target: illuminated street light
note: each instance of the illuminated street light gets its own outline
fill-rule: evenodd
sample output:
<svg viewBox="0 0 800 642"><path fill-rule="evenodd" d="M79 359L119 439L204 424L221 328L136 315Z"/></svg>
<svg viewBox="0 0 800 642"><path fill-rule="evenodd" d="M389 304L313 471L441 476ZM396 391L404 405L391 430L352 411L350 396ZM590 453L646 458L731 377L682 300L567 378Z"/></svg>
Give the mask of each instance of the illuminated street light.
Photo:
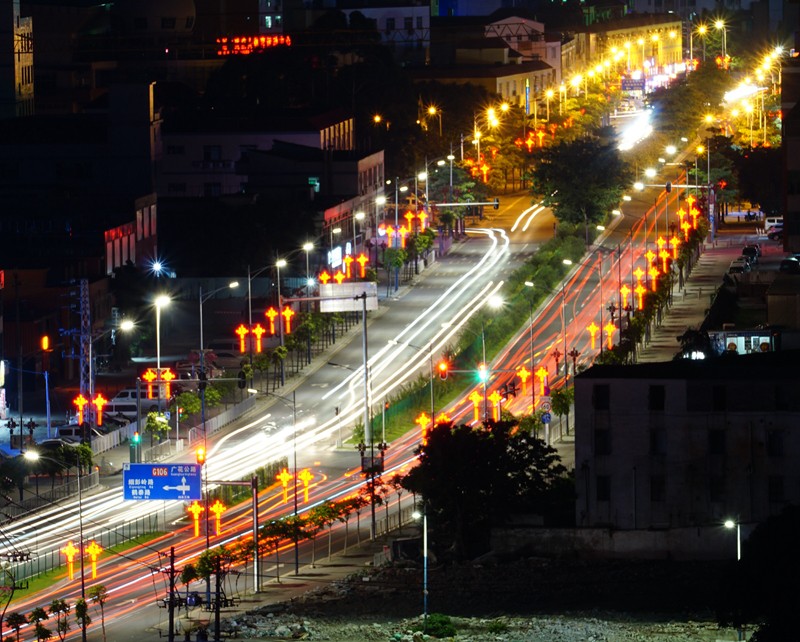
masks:
<svg viewBox="0 0 800 642"><path fill-rule="evenodd" d="M551 89L547 89L545 93L546 101L546 111L547 121L550 122L550 102L555 92Z"/></svg>
<svg viewBox="0 0 800 642"><path fill-rule="evenodd" d="M726 26L724 21L720 20L716 20L714 24L715 27L718 31L721 30L723 35L722 45L722 56L724 60L727 56L727 42L726 37L727 31Z"/></svg>
<svg viewBox="0 0 800 642"><path fill-rule="evenodd" d="M82 489L80 479L81 474L80 465L80 460L78 460L76 477L78 496L79 541L80 569L80 579L81 599L85 602L86 598L85 575L84 550L84 533L82 503ZM23 452L23 457L30 462L35 462L39 460L48 460L62 467L68 471L70 467L65 463L55 459L41 455L37 451L31 450ZM86 620L81 618L81 637L83 642L86 642L87 638Z"/></svg>
<svg viewBox="0 0 800 642"><path fill-rule="evenodd" d="M734 520L729 519L724 522L725 529L736 529L737 545L737 561L741 561L741 531L739 522Z"/></svg>
<svg viewBox="0 0 800 642"><path fill-rule="evenodd" d="M426 632L428 609L428 539L427 516L424 500L423 501L423 512L415 511L411 514L414 519L418 519L422 518L423 538L423 633Z"/></svg>

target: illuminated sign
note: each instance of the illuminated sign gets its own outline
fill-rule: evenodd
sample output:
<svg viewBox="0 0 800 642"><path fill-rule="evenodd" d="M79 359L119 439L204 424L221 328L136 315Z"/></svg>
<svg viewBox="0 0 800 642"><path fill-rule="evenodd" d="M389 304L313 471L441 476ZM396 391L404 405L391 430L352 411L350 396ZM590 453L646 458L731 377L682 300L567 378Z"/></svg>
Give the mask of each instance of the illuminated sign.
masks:
<svg viewBox="0 0 800 642"><path fill-rule="evenodd" d="M304 503L308 503L308 489L310 481L313 479L313 475L309 469L302 469L298 475L298 477L303 483L304 487L303 491L304 493Z"/></svg>
<svg viewBox="0 0 800 642"><path fill-rule="evenodd" d="M123 500L198 500L202 498L201 479L201 466L195 463L165 463L161 464L145 463L124 463L123 464Z"/></svg>
<svg viewBox="0 0 800 642"><path fill-rule="evenodd" d="M288 502L288 483L293 479L293 475L289 473L288 469L284 468L277 476L277 478L281 483L283 490L283 502L284 504Z"/></svg>
<svg viewBox="0 0 800 642"><path fill-rule="evenodd" d="M216 42L218 46L217 56L240 55L247 55L261 52L269 48L283 46L288 47L292 44L290 36L281 34L282 35L264 36L253 36L223 37L217 38Z"/></svg>
<svg viewBox="0 0 800 642"><path fill-rule="evenodd" d="M481 394L477 391L473 391L468 398L473 404L474 417L474 421L479 421L479 406L480 402L483 398Z"/></svg>

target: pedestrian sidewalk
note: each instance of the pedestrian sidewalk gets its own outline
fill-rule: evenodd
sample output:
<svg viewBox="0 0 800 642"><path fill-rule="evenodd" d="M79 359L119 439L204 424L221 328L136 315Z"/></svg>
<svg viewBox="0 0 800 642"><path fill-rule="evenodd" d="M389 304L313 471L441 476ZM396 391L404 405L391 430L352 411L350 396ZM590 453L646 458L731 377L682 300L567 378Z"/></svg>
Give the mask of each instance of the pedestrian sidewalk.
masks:
<svg viewBox="0 0 800 642"><path fill-rule="evenodd" d="M706 317L718 289L722 284L731 262L740 256L743 246L750 243L760 243L763 252L762 263L782 255L782 248L774 242L766 242L757 235L752 225L726 225L714 241L706 241L703 251L681 290L676 289L673 294L673 303L665 313L660 325L654 328L649 341L640 351L637 356L637 363L670 361L680 349L679 337L683 335L688 328L699 328Z"/></svg>

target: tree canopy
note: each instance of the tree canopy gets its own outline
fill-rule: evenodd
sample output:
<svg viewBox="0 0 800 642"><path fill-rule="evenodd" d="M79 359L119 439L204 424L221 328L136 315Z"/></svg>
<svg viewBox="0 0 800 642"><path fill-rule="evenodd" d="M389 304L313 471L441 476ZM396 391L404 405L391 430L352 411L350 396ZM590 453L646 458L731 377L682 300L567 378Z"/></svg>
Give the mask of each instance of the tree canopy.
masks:
<svg viewBox="0 0 800 642"><path fill-rule="evenodd" d="M533 512L552 519L564 501L570 507L573 494L572 485L555 449L519 429L517 423L503 421L476 428L465 425L439 424L429 433L427 444L421 451L418 465L400 480L401 486L422 498L429 521L440 545L447 545L455 558L471 557L487 549L491 527L506 522L512 513Z"/></svg>
<svg viewBox="0 0 800 642"><path fill-rule="evenodd" d="M532 193L537 200L541 198L544 204L553 208L554 214L559 221L574 224L594 224L602 222L608 213L618 205L626 187L633 182L632 172L612 143L601 141L597 136L588 136L569 142L562 142L543 149L538 163L532 171Z"/></svg>

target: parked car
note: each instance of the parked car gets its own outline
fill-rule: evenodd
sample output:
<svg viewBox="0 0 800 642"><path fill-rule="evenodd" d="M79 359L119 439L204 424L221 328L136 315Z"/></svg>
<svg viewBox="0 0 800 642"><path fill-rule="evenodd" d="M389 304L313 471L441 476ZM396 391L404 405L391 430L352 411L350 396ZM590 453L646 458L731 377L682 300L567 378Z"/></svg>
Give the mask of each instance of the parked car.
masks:
<svg viewBox="0 0 800 642"><path fill-rule="evenodd" d="M750 265L746 259L742 257L731 262L728 271L729 274L743 274L751 271Z"/></svg>
<svg viewBox="0 0 800 642"><path fill-rule="evenodd" d="M783 259L779 267L779 271L783 273L794 274L800 274L800 259L793 257L788 257Z"/></svg>
<svg viewBox="0 0 800 642"><path fill-rule="evenodd" d="M757 249L753 246L745 246L742 250L742 256L745 257L749 264L752 266L756 265L758 262L758 253Z"/></svg>
<svg viewBox="0 0 800 642"><path fill-rule="evenodd" d="M767 229L767 238L770 240L782 240L783 232L783 225L776 225Z"/></svg>

